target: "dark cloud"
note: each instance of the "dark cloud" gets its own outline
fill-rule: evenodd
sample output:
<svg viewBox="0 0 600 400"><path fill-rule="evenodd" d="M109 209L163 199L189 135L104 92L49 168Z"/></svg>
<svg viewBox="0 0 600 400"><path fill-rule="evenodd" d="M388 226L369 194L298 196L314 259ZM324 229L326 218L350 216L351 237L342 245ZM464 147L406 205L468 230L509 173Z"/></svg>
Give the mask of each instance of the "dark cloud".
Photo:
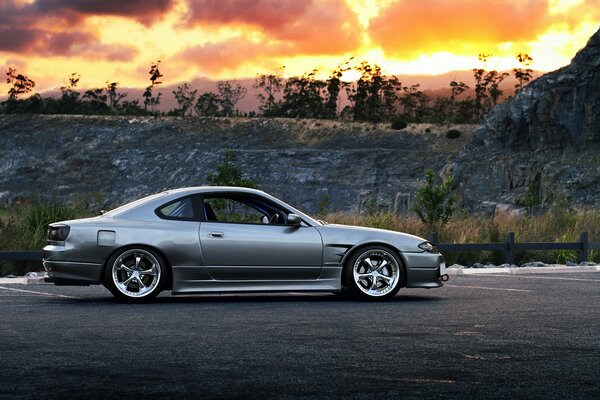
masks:
<svg viewBox="0 0 600 400"><path fill-rule="evenodd" d="M399 0L381 11L380 15L370 21L369 32L374 44L380 46L388 55L412 57L422 53L445 51L459 52L475 48L484 51L498 43L534 40L547 29L550 19L547 9L547 0L502 1L482 2L478 0L425 0L413 1Z"/></svg>
<svg viewBox="0 0 600 400"><path fill-rule="evenodd" d="M96 59L115 61L128 61L134 58L137 53L136 49L129 46L105 44L99 43L94 35L86 32L50 32L34 29L19 29L12 28L6 29L0 28L0 52L27 54L49 57L56 56L77 56Z"/></svg>
<svg viewBox="0 0 600 400"><path fill-rule="evenodd" d="M128 17L147 25L159 19L172 8L175 2L174 0L37 0L32 6L37 12L48 14L59 14L66 15L71 14L80 18L97 15L106 15Z"/></svg>
<svg viewBox="0 0 600 400"><path fill-rule="evenodd" d="M140 5L140 13L147 9L160 11L171 4L172 0L152 0L119 2L115 1L95 1L40 0L29 4L20 4L15 1L8 0L0 3L0 52L19 53L23 55L56 56L78 56L117 61L126 61L132 59L137 52L133 47L118 45L102 44L96 35L80 29L77 23L82 21L84 13L89 12L91 16L100 7L100 3L105 4L104 10L97 12L107 14L128 16L133 13L132 5ZM139 18L149 21L153 18L151 12ZM70 26L70 30L59 30L64 25ZM119 8L118 3L126 4ZM58 20L58 27L54 26Z"/></svg>
<svg viewBox="0 0 600 400"><path fill-rule="evenodd" d="M35 29L28 29L8 27L0 27L0 51L11 52L17 53L18 52L26 52L31 48L37 46L44 35L43 31Z"/></svg>
<svg viewBox="0 0 600 400"><path fill-rule="evenodd" d="M292 22L296 18L300 17L313 5L311 0L306 1L290 0L188 0L189 8L189 13L187 22L192 25L197 24L229 24L231 23L251 25L260 27L269 32L279 30L287 24Z"/></svg>

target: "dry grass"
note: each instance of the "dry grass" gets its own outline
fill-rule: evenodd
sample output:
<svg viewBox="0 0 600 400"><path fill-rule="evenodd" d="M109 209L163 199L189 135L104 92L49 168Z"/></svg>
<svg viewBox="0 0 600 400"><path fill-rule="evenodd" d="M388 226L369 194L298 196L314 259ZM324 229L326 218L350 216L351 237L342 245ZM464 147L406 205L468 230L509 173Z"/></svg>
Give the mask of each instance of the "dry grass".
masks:
<svg viewBox="0 0 600 400"><path fill-rule="evenodd" d="M600 241L600 211L579 210L573 211L559 207L541 215L528 216L505 214L499 214L493 217L486 217L467 215L456 216L438 231L438 242L443 243L484 243L503 242L509 232L514 232L516 242L575 242L579 240L581 232L588 232L590 241ZM322 218L331 223L366 226L404 232L427 238L431 236L431 231L415 216L410 215L402 216L389 213L379 213L368 215L363 215L344 213L330 213ZM446 254L449 263L459 263L468 265L478 262L504 263L504 253L486 252L465 252ZM571 261L577 261L577 254L573 251L556 251L552 252L523 252L517 255L517 262L540 261L551 263ZM589 256L593 261L600 262L600 253L592 251Z"/></svg>

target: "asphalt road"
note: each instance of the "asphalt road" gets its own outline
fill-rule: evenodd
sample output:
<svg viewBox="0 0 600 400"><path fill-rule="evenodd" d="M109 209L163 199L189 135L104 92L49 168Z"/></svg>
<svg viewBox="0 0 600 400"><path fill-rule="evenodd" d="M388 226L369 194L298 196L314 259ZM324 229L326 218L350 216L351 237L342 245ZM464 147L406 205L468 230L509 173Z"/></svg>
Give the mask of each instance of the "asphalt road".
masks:
<svg viewBox="0 0 600 400"><path fill-rule="evenodd" d="M562 399L600 398L600 274L596 273L504 276L455 276L444 288L429 290L402 289L394 300L384 303L362 302L331 294L222 295L173 297L166 293L151 304L133 305L117 303L103 287L68 288L49 285L0 285L0 399L51 398L130 398L248 398L305 399L322 398L359 399L497 398Z"/></svg>

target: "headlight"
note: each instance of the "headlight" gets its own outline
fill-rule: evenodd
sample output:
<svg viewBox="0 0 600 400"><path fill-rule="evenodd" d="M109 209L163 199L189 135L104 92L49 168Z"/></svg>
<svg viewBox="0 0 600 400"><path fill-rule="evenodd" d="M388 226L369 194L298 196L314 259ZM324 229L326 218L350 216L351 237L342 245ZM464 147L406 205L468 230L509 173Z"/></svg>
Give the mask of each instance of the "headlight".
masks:
<svg viewBox="0 0 600 400"><path fill-rule="evenodd" d="M435 246L431 243L427 241L418 245L418 247L422 250L426 252L433 253L437 253L438 251Z"/></svg>
<svg viewBox="0 0 600 400"><path fill-rule="evenodd" d="M48 229L48 243L55 242L60 242L65 241L68 236L71 228L67 225L58 224L56 225L50 225Z"/></svg>

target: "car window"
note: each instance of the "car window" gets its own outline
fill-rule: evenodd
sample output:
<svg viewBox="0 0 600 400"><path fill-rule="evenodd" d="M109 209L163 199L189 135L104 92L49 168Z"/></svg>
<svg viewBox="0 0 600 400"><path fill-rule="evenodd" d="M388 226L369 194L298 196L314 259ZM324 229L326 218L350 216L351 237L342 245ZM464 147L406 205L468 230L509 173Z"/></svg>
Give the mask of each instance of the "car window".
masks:
<svg viewBox="0 0 600 400"><path fill-rule="evenodd" d="M192 197L185 197L185 198L179 199L173 202L167 204L159 208L158 211L159 215L167 218L178 219L184 219L188 220L194 217Z"/></svg>
<svg viewBox="0 0 600 400"><path fill-rule="evenodd" d="M287 212L277 207L269 202L257 197L251 196L229 195L219 195L212 197L207 196L203 198L204 216L205 220L211 222L241 223L285 225L287 222Z"/></svg>
<svg viewBox="0 0 600 400"><path fill-rule="evenodd" d="M223 198L204 198L205 210L205 215L206 219L220 222L241 223L261 223L263 217L269 217L266 213L242 201L236 199L223 197Z"/></svg>

